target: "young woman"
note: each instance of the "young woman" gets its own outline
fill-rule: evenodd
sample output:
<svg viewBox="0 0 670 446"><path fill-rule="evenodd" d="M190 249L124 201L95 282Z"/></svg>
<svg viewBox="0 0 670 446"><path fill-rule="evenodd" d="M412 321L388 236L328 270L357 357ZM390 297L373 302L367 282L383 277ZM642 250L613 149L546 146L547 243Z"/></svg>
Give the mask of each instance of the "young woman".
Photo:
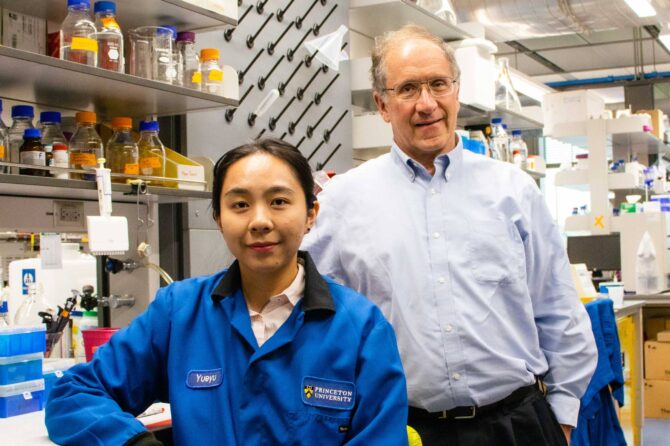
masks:
<svg viewBox="0 0 670 446"><path fill-rule="evenodd" d="M160 445L135 417L156 400L170 402L175 445L406 445L407 404L405 382L394 333L380 311L365 298L319 274L308 253L298 251L303 236L315 222L319 206L312 192L314 187L309 165L298 150L278 140L262 140L228 151L215 165L212 210L227 246L237 260L226 270L214 275L183 280L161 289L147 311L98 350L90 363L76 366L53 387L46 409L46 422L51 440L68 445Z"/></svg>

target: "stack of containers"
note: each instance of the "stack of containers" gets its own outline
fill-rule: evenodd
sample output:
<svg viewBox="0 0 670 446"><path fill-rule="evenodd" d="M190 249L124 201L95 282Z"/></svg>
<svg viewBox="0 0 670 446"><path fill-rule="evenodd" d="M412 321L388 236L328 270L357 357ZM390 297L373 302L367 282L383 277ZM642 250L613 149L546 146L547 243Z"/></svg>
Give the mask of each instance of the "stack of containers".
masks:
<svg viewBox="0 0 670 446"><path fill-rule="evenodd" d="M0 418L5 418L36 411L43 410L45 399L45 384L42 371L45 346L45 325L38 326L17 326L0 328Z"/></svg>

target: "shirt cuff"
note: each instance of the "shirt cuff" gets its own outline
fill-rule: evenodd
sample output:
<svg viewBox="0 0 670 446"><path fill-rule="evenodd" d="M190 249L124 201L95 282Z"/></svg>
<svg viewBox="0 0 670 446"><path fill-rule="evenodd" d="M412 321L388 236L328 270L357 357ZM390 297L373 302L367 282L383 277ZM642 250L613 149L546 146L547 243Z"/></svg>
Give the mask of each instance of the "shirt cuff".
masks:
<svg viewBox="0 0 670 446"><path fill-rule="evenodd" d="M577 426L580 404L580 400L574 397L559 393L549 393L546 398L560 425L568 425L573 427Z"/></svg>

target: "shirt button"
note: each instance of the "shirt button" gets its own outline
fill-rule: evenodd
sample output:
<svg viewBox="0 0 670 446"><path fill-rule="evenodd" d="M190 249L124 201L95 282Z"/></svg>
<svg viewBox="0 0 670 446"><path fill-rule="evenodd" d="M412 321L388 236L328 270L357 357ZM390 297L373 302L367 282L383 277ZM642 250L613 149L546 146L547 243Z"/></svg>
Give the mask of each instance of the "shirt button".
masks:
<svg viewBox="0 0 670 446"><path fill-rule="evenodd" d="M460 380L461 376L459 373L454 373L453 377L456 381Z"/></svg>
<svg viewBox="0 0 670 446"><path fill-rule="evenodd" d="M452 332L453 328L453 326L449 324L445 327L445 331L448 333Z"/></svg>
<svg viewBox="0 0 670 446"><path fill-rule="evenodd" d="M435 195L436 193L437 195L437 190L433 188L430 190L431 194Z"/></svg>
<svg viewBox="0 0 670 446"><path fill-rule="evenodd" d="M438 280L439 285L440 284L443 284L447 281L442 277L441 276Z"/></svg>
<svg viewBox="0 0 670 446"><path fill-rule="evenodd" d="M438 239L440 237L440 233L438 232L434 232L433 234L433 238Z"/></svg>

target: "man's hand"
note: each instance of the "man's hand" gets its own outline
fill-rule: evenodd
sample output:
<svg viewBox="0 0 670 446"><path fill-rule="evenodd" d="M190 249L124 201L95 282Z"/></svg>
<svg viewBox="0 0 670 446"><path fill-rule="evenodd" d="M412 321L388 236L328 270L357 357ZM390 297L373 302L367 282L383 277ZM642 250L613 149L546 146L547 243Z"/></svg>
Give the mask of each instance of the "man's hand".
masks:
<svg viewBox="0 0 670 446"><path fill-rule="evenodd" d="M561 425L561 427L566 438L566 441L569 446L570 444L570 438L573 427L569 425Z"/></svg>

